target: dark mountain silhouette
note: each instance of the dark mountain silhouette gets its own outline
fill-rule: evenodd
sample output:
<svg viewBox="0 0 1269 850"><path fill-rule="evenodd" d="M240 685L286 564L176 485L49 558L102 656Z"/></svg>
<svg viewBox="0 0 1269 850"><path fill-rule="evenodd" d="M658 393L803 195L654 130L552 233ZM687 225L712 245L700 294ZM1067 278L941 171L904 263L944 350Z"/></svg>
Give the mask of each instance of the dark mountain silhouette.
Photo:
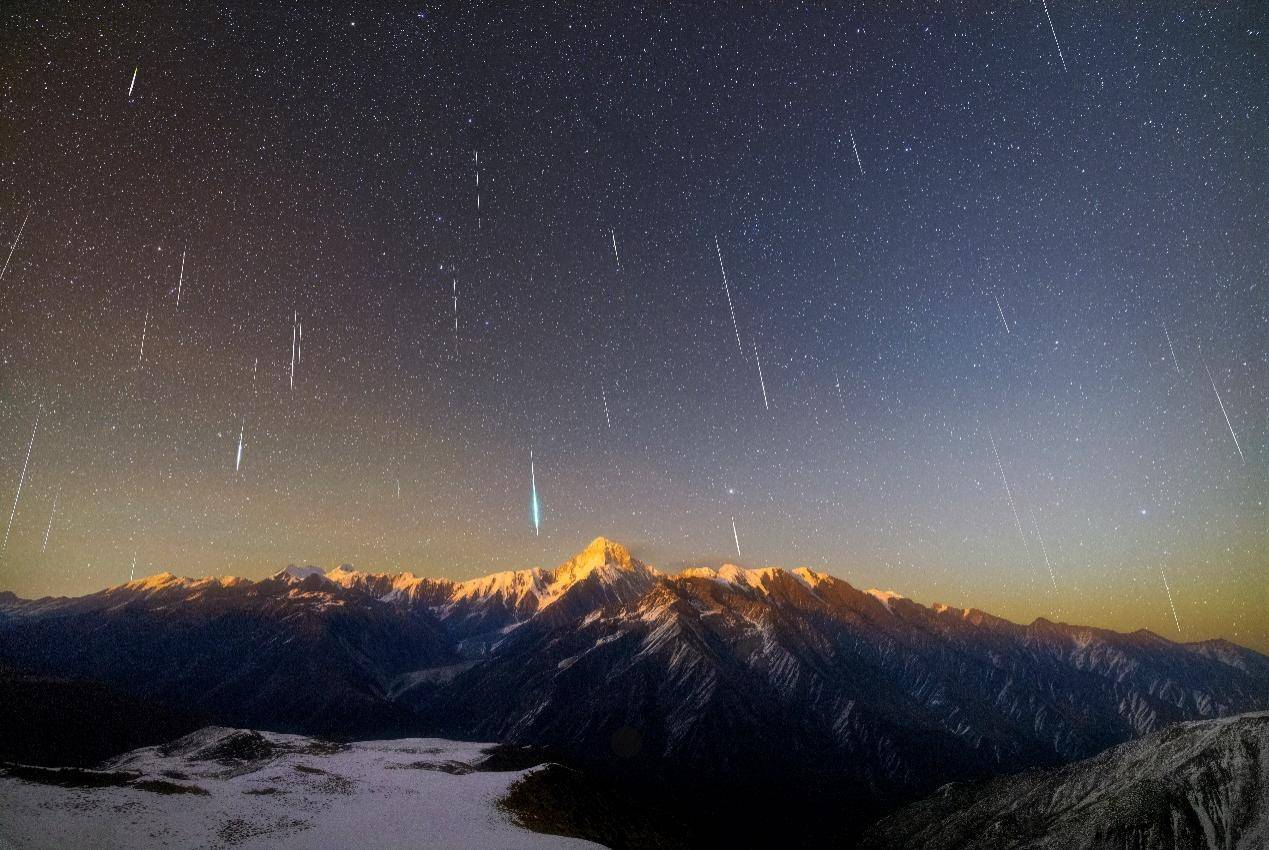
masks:
<svg viewBox="0 0 1269 850"><path fill-rule="evenodd" d="M871 828L863 843L868 848L922 847L931 850L973 850L1003 847L1062 850L1209 848L1215 850L1269 847L1269 791L1264 784L1269 772L1269 713L1255 713L1235 717L1178 724L1072 765L968 785L950 785L926 799L903 808Z"/></svg>
<svg viewBox="0 0 1269 850"><path fill-rule="evenodd" d="M561 567L501 573L465 582L292 566L265 580L180 578L166 573L75 599L0 599L0 662L24 675L92 681L128 698L229 725L355 739L401 735L435 735L554 747L586 769L687 787L706 782L719 799L751 788L863 810L924 794L944 783L1065 764L1181 722L1269 708L1269 658L1222 640L1180 645L1146 631L1128 634L1046 621L1016 624L977 610L922 605L891 593L858 590L845 581L809 570L718 568L663 575L634 558L619 544L600 538Z"/></svg>

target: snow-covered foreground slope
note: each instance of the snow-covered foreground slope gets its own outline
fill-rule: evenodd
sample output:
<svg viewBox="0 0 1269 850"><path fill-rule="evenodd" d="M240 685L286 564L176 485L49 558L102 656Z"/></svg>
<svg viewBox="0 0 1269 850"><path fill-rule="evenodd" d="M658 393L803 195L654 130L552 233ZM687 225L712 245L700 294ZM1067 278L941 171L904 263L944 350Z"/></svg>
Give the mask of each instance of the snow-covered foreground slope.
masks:
<svg viewBox="0 0 1269 850"><path fill-rule="evenodd" d="M520 828L497 804L512 784L533 770L496 772L482 769L489 745L420 738L335 745L305 737L210 727L166 745L137 750L113 760L97 771L10 768L0 780L0 848L230 847L239 848L593 848L601 845L575 839L537 834Z"/></svg>
<svg viewBox="0 0 1269 850"><path fill-rule="evenodd" d="M908 848L975 850L1004 847L1032 850L1070 850L1208 848L1215 850L1262 850L1269 847L1269 713L1261 713L1179 724L1072 765L969 785L952 785L885 818L871 828L862 846L869 848Z"/></svg>

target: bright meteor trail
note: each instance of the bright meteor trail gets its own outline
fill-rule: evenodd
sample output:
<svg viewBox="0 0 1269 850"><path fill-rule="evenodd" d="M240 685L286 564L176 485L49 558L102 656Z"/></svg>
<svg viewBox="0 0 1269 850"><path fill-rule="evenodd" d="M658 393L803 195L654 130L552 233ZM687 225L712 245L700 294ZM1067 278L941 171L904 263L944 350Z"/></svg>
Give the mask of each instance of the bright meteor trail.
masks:
<svg viewBox="0 0 1269 850"><path fill-rule="evenodd" d="M19 482L3 542L0 546L0 554L5 551L21 494L24 484L35 437L38 429L39 417L37 413L21 473Z"/></svg>
<svg viewBox="0 0 1269 850"><path fill-rule="evenodd" d="M1172 614L1178 631L1180 631L1180 626L1173 600L1167 580L1166 575L1160 566L1160 573L1164 584Z"/></svg>
<svg viewBox="0 0 1269 850"><path fill-rule="evenodd" d="M1163 328L1168 345L1174 364L1177 374L1180 375L1181 371L1179 365L1170 335L1167 328L1166 323L1163 323Z"/></svg>
<svg viewBox="0 0 1269 850"><path fill-rule="evenodd" d="M764 408L769 411L770 408L762 370L761 363L759 358L756 340L753 345L755 358L757 365L758 374L764 403Z"/></svg>
<svg viewBox="0 0 1269 850"><path fill-rule="evenodd" d="M292 347L290 367L290 389L294 390L294 380L298 340L298 313L296 310L293 314L293 330Z"/></svg>
<svg viewBox="0 0 1269 850"><path fill-rule="evenodd" d="M540 514L538 497L536 489L535 467L532 450L530 456L531 490L531 505L533 522L536 535L540 536Z"/></svg>
<svg viewBox="0 0 1269 850"><path fill-rule="evenodd" d="M1209 368L1205 364L1205 368L1218 402L1220 408L1232 437L1236 448L1242 460L1245 464L1245 458L1237 437L1222 401Z"/></svg>
<svg viewBox="0 0 1269 850"><path fill-rule="evenodd" d="M140 347L138 361L138 365L143 364L144 351L146 336L148 329L148 324L149 312L147 309L143 323L143 329L140 342Z"/></svg>
<svg viewBox="0 0 1269 850"><path fill-rule="evenodd" d="M1066 72L1067 68L1064 57L1047 5L1047 0L1041 0L1043 7L1059 56L1064 72Z"/></svg>
<svg viewBox="0 0 1269 850"><path fill-rule="evenodd" d="M55 494L49 520L43 540L41 552L43 555L46 551L53 524L58 502L60 495L60 491Z"/></svg>
<svg viewBox="0 0 1269 850"><path fill-rule="evenodd" d="M1010 328L1003 312L1001 304L997 295L993 294L998 311L1003 324L1007 333L1011 333Z"/></svg>
<svg viewBox="0 0 1269 850"><path fill-rule="evenodd" d="M1011 509L1028 558L1028 562L1031 563L1031 556L1025 533L1011 491L993 436L988 428L989 438Z"/></svg>
<svg viewBox="0 0 1269 850"><path fill-rule="evenodd" d="M743 346L741 342L733 304L730 294L730 292L718 238L716 235L715 239L716 249L728 304L738 346L743 358L744 354Z"/></svg>
<svg viewBox="0 0 1269 850"><path fill-rule="evenodd" d="M24 231L29 215L29 209L24 217L23 221L12 243L2 270L0 268L0 282L4 278L17 245Z"/></svg>

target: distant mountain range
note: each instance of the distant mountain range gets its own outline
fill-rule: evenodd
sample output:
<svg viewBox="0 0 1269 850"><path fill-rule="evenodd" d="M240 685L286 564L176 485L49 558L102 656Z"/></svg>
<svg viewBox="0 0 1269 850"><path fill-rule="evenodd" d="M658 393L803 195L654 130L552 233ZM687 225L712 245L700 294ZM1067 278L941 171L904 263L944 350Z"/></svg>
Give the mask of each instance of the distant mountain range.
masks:
<svg viewBox="0 0 1269 850"><path fill-rule="evenodd" d="M1022 626L974 609L924 606L892 593L859 590L839 578L805 569L695 569L667 576L642 563L617 543L601 538L558 568L505 572L465 582L294 566L263 580L153 576L83 597L27 600L0 593L0 666L29 679L86 682L153 709L228 725L351 739L421 734L552 746L583 765L716 790L766 786L789 795L813 795L858 806L913 798L945 783L1070 763L1176 723L1269 708L1269 658L1223 640L1178 644L1143 630L1128 634L1043 620Z"/></svg>

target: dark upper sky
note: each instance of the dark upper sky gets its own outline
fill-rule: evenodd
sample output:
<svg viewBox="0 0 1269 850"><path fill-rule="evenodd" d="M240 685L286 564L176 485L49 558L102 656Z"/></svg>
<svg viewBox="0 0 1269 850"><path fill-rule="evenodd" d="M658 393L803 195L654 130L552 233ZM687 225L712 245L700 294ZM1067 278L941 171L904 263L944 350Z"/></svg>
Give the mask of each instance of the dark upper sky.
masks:
<svg viewBox="0 0 1269 850"><path fill-rule="evenodd" d="M86 592L148 572L266 574L292 561L465 577L500 569L555 564L602 532L664 569L723 560L826 569L857 584L996 611L1269 646L1266 586L1269 210L1269 21L1263 4L1071 5L1022 2L916 8L644 3L529 12L480 2L459 10L423 3L341 12L213 6L194 9L12 2L0 12L0 253L16 243L0 288L0 483L17 499L0 563L0 585L27 594ZM531 525L529 452L541 502L541 535Z"/></svg>

